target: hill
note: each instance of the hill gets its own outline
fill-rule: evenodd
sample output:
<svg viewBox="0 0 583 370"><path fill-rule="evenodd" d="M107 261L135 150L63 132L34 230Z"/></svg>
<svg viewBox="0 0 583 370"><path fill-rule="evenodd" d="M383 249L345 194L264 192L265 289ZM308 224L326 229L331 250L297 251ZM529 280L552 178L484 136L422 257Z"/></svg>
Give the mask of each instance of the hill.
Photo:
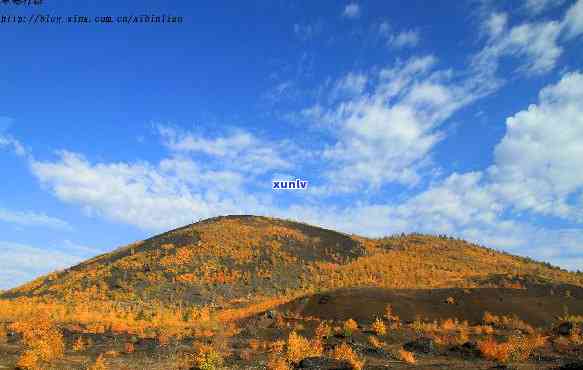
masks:
<svg viewBox="0 0 583 370"><path fill-rule="evenodd" d="M99 340L106 342L118 336L132 336L164 343L170 339L217 337L217 333L256 341L263 335L274 340L283 333L311 326L310 320L337 322L355 318L360 325L372 325L374 318L382 317L389 305L400 321L412 326L394 340L400 340L426 326L422 322L450 322L451 318L466 322L463 331L475 325L480 336L484 314L488 311L505 324L500 330L511 328L550 327L559 316L583 312L583 275L566 271L551 265L512 255L449 237L414 234L371 239L281 219L242 215L217 217L173 230L117 249L62 271L55 272L3 293L0 297L0 355L3 323L23 322L49 311L50 321L70 335L112 335ZM262 334L252 328L262 328L263 314L267 309L286 314ZM243 333L232 328L233 321L247 328ZM145 352L150 344L141 342ZM306 320L301 326L297 320Z"/></svg>
<svg viewBox="0 0 583 370"><path fill-rule="evenodd" d="M5 292L0 298L41 297L49 301L110 300L118 302L151 302L228 306L230 302L239 302L250 296L254 298L278 296L301 292L316 292L339 288L362 286L404 289L500 287L505 288L519 288L535 284L555 285L555 291L568 290L568 286L583 287L583 275L571 273L550 265L499 252L463 241L441 236L405 235L376 239L370 239L285 220L252 216L225 216L206 220L170 231L120 248L110 253L98 256L66 270L44 276L20 287Z"/></svg>

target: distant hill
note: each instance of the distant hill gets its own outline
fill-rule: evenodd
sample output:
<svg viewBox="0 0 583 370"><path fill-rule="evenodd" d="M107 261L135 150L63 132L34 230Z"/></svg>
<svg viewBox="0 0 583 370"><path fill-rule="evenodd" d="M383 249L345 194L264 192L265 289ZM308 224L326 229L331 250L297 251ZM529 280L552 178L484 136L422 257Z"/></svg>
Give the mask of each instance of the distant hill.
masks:
<svg viewBox="0 0 583 370"><path fill-rule="evenodd" d="M583 275L569 272L550 265L511 255L444 236L405 235L374 239L345 234L296 222L272 218L243 215L218 217L176 229L93 258L63 271L55 272L2 294L0 298L39 297L48 301L93 300L135 303L158 303L182 305L208 305L220 308L234 307L261 298L317 293L340 288L368 287L388 289L477 288L515 288L543 287L553 294L577 294L583 285Z"/></svg>

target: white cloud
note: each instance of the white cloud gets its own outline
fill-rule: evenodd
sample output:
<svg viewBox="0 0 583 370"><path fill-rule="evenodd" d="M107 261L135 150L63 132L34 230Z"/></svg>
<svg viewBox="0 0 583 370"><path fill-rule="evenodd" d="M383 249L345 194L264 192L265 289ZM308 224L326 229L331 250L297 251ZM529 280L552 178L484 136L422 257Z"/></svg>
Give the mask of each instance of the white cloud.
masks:
<svg viewBox="0 0 583 370"><path fill-rule="evenodd" d="M60 230L64 230L68 231L72 230L71 225L67 222L58 218L48 216L43 213L38 213L30 211L17 211L0 208L0 221L25 226L42 226Z"/></svg>
<svg viewBox="0 0 583 370"><path fill-rule="evenodd" d="M227 167L238 172L259 174L274 170L289 169L293 167L292 163L283 157L296 150L291 142L277 142L261 140L252 134L242 130L237 130L228 135L211 138L205 137L191 133L181 133L169 127L159 126L159 130L171 150L181 153L197 153L206 155L212 158L217 158L223 163L227 163Z"/></svg>
<svg viewBox="0 0 583 370"><path fill-rule="evenodd" d="M583 0L579 0L569 8L562 24L565 30L567 37L572 38L583 34Z"/></svg>
<svg viewBox="0 0 583 370"><path fill-rule="evenodd" d="M508 15L505 13L492 13L489 17L485 22L484 26L485 26L486 31L490 38L497 38L506 30L508 21Z"/></svg>
<svg viewBox="0 0 583 370"><path fill-rule="evenodd" d="M347 97L331 107L316 105L303 113L315 122L328 124L337 139L335 144L326 148L322 157L330 161L331 168L326 173L330 185L312 189L324 193L333 191L342 192L354 191L367 185L374 190L387 183L394 182L405 184L415 184L419 179L418 171L429 164L429 152L441 139L443 134L439 130L439 125L458 109L479 97L483 92L478 91L467 81L453 84L451 71L435 70L436 61L433 56L409 59L393 67L370 73L366 79L372 90ZM344 84L349 75L338 82Z"/></svg>
<svg viewBox="0 0 583 370"><path fill-rule="evenodd" d="M206 218L222 214L239 213L244 211L264 214L264 208L261 204L268 201L245 193L238 174L226 171L201 169L199 165L186 159L174 158L164 159L157 167L146 162L130 164L126 163L91 163L80 154L63 151L57 161L31 161L31 167L34 175L62 201L79 205L90 214L97 214L114 221L121 222L149 230L162 230L187 224L198 218Z"/></svg>
<svg viewBox="0 0 583 370"><path fill-rule="evenodd" d="M361 73L357 73L351 72L346 75L335 83L330 94L333 99L336 99L340 97L352 96L360 94L365 90L367 84L368 78L365 74Z"/></svg>
<svg viewBox="0 0 583 370"><path fill-rule="evenodd" d="M408 30L406 31L400 32L395 35L391 35L391 36L388 40L389 45L397 48L408 47L412 47L417 46L420 40L420 36L418 31L414 30Z"/></svg>
<svg viewBox="0 0 583 370"><path fill-rule="evenodd" d="M75 264L81 262L82 258L75 255L68 254L63 252L47 250L21 244L4 241L0 241L0 289L4 289L11 288L30 280L36 277L56 270L65 268Z"/></svg>
<svg viewBox="0 0 583 370"><path fill-rule="evenodd" d="M491 24L496 22L490 18L488 27L491 38L489 44L476 56L476 62L482 67L486 66L491 70L496 70L501 57L506 56L511 56L520 57L520 65L519 69L526 73L533 74L540 74L548 72L553 69L562 53L562 48L558 45L558 41L561 31L561 23L554 21L531 23L525 23L506 30L496 27L502 27L502 23L497 26Z"/></svg>
<svg viewBox="0 0 583 370"><path fill-rule="evenodd" d="M348 18L357 18L360 14L360 8L359 4L355 3L349 3L351 4L347 4L345 8L344 7L343 15Z"/></svg>
<svg viewBox="0 0 583 370"><path fill-rule="evenodd" d="M535 15L539 14L548 9L561 5L565 0L526 0L524 5L526 10L530 13Z"/></svg>
<svg viewBox="0 0 583 370"><path fill-rule="evenodd" d="M583 172L580 167L583 153L583 73L568 73L558 83L547 87L539 93L539 104L529 106L527 110L521 111L506 120L507 132L495 150L495 164L489 170L494 183L493 187L508 201L515 205L516 209L529 210L542 214L583 219L583 210L580 205L569 204L569 197L583 190Z"/></svg>
<svg viewBox="0 0 583 370"><path fill-rule="evenodd" d="M555 68L563 52L563 48L559 43L563 35L570 39L583 33L583 0L577 0L567 11L563 19L555 20L528 22L509 27L508 14L493 12L488 14L482 25L489 37L488 43L474 58L475 70L486 70L492 77L497 69L502 57L514 57L518 63L518 70L524 73L534 75L547 73ZM553 5L557 5L559 1L548 0L527 1L526 6L534 12L542 10Z"/></svg>
<svg viewBox="0 0 583 370"><path fill-rule="evenodd" d="M6 135L0 135L0 148L4 147L13 152L19 156L25 156L27 155L27 151L23 145L17 140L10 136Z"/></svg>

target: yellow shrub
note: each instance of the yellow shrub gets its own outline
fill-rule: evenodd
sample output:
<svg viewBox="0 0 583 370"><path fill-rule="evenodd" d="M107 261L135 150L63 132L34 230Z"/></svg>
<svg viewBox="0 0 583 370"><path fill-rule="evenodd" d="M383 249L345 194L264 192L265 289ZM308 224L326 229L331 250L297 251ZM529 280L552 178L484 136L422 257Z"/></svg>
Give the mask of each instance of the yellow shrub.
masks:
<svg viewBox="0 0 583 370"><path fill-rule="evenodd" d="M385 322L378 318L376 318L372 325L372 328L375 333L380 336L384 336L386 333L386 327L384 323Z"/></svg>
<svg viewBox="0 0 583 370"><path fill-rule="evenodd" d="M335 347L332 353L332 357L339 360L348 362L355 370L360 370L364 367L364 363L352 349L348 344L343 343Z"/></svg>
<svg viewBox="0 0 583 370"><path fill-rule="evenodd" d="M46 314L42 314L32 317L26 320L16 322L11 325L11 329L22 334L23 344L25 350L19 362L27 366L20 366L24 368L31 368L26 364L34 362L40 365L44 363L49 364L63 357L64 353L64 343L61 331L55 327L53 323Z"/></svg>
<svg viewBox="0 0 583 370"><path fill-rule="evenodd" d="M357 330L358 326L358 325L356 321L352 319L349 319L345 321L343 325L343 332L345 336L350 336Z"/></svg>
<svg viewBox="0 0 583 370"><path fill-rule="evenodd" d="M497 343L494 339L490 337L485 340L478 342L478 347L484 358L490 360L497 361L503 363L507 362L509 358L510 352L510 346L506 343Z"/></svg>
<svg viewBox="0 0 583 370"><path fill-rule="evenodd" d="M330 326L327 322L323 321L321 322L320 322L315 331L315 337L319 339L322 338L327 338L331 336L332 330Z"/></svg>
<svg viewBox="0 0 583 370"><path fill-rule="evenodd" d="M374 336L369 336L368 339L369 344L374 348L381 348L386 344L382 342L376 337Z"/></svg>
<svg viewBox="0 0 583 370"><path fill-rule="evenodd" d="M37 354L36 354L32 351L26 350L19 358L17 364L18 368L28 370L34 370L39 368L39 358Z"/></svg>
<svg viewBox="0 0 583 370"><path fill-rule="evenodd" d="M206 345L202 345L195 354L194 358L195 366L202 370L215 370L220 368L223 363L223 359L220 354L213 347Z"/></svg>
<svg viewBox="0 0 583 370"><path fill-rule="evenodd" d="M311 341L299 335L295 332L291 332L288 338L286 359L291 363L299 363L303 359L307 357L312 357L321 355L323 351L323 347L321 342L317 339Z"/></svg>
<svg viewBox="0 0 583 370"><path fill-rule="evenodd" d="M281 340L277 340L277 341L272 342L269 347L270 347L270 351L278 354L284 353L283 352L285 348L285 341Z"/></svg>
<svg viewBox="0 0 583 370"><path fill-rule="evenodd" d="M86 341L81 337L77 337L73 343L72 349L76 352L80 352L85 350L87 346Z"/></svg>
<svg viewBox="0 0 583 370"><path fill-rule="evenodd" d="M291 369L289 364L286 360L286 359L276 354L273 354L268 357L268 361L266 365L267 370L289 370Z"/></svg>
<svg viewBox="0 0 583 370"><path fill-rule="evenodd" d="M405 350L406 349L401 348L399 351L399 358L403 361L409 364L415 364L416 362L416 360L413 353Z"/></svg>

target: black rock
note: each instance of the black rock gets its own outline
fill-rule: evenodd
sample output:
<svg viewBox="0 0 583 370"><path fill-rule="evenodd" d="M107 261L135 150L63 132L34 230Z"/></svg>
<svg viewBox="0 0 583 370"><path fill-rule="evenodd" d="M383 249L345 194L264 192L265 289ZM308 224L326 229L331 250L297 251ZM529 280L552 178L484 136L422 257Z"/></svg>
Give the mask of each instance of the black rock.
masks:
<svg viewBox="0 0 583 370"><path fill-rule="evenodd" d="M326 296L321 296L318 301L318 304L327 304L330 300L330 296L328 296L324 295Z"/></svg>
<svg viewBox="0 0 583 370"><path fill-rule="evenodd" d="M583 370L583 361L576 361L578 362L574 362L563 365L557 369L560 370Z"/></svg>
<svg viewBox="0 0 583 370"><path fill-rule="evenodd" d="M421 337L413 341L407 343L402 347L408 351L422 353L431 353L435 351L435 348L433 339L425 337Z"/></svg>
<svg viewBox="0 0 583 370"><path fill-rule="evenodd" d="M296 368L299 369L324 370L351 370L352 366L348 362L331 358L325 357L310 357L302 360Z"/></svg>
<svg viewBox="0 0 583 370"><path fill-rule="evenodd" d="M570 336L572 333L573 335L574 327L574 326L572 322L565 321L567 322L563 322L558 325L557 330L558 334L562 336Z"/></svg>

